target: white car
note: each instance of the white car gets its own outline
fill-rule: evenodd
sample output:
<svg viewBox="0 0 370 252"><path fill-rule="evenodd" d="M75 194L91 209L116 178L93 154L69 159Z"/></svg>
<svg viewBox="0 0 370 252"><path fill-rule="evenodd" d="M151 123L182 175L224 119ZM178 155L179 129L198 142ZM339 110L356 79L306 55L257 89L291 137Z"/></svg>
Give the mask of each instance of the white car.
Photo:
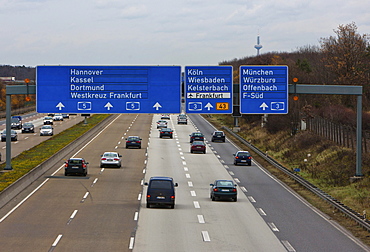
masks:
<svg viewBox="0 0 370 252"><path fill-rule="evenodd" d="M100 166L102 168L106 166L115 166L119 168L121 167L121 157L123 156L116 152L105 152L103 153L105 154L101 155Z"/></svg>
<svg viewBox="0 0 370 252"><path fill-rule="evenodd" d="M46 125L53 125L53 117L47 116L48 117L44 117L43 124Z"/></svg>
<svg viewBox="0 0 370 252"><path fill-rule="evenodd" d="M40 136L52 136L53 134L53 127L50 125L45 125L41 127L40 132Z"/></svg>
<svg viewBox="0 0 370 252"><path fill-rule="evenodd" d="M63 120L63 115L61 114L55 114L53 118L53 121L63 121L64 119Z"/></svg>

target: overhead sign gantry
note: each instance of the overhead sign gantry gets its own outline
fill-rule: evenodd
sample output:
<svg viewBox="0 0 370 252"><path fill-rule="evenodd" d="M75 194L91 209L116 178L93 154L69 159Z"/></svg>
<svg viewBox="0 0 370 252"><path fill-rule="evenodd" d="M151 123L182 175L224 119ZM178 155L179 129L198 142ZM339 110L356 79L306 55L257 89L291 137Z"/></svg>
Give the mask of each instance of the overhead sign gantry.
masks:
<svg viewBox="0 0 370 252"><path fill-rule="evenodd" d="M232 109L233 87L232 66L187 66L185 69L185 99L186 113L209 114L232 114Z"/></svg>
<svg viewBox="0 0 370 252"><path fill-rule="evenodd" d="M240 66L240 112L243 114L288 114L288 66L258 66Z"/></svg>
<svg viewBox="0 0 370 252"><path fill-rule="evenodd" d="M37 99L36 110L40 113L181 113L181 66L37 66L36 73L36 93Z"/></svg>

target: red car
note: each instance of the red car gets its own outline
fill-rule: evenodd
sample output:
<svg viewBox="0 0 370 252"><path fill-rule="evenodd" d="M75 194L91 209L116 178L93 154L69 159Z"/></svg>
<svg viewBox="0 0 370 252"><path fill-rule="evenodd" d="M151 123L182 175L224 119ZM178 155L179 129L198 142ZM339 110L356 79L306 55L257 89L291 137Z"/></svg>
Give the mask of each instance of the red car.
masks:
<svg viewBox="0 0 370 252"><path fill-rule="evenodd" d="M204 153L205 155L206 151L206 144L202 141L196 141L192 142L190 150L191 153L198 152Z"/></svg>

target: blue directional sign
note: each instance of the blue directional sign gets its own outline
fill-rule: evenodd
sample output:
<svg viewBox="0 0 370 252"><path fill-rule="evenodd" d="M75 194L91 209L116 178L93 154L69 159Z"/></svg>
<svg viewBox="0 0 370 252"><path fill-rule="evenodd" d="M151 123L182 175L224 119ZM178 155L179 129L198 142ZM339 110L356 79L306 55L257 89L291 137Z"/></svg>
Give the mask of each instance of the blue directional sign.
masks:
<svg viewBox="0 0 370 252"><path fill-rule="evenodd" d="M232 112L233 85L232 70L232 66L187 66L185 69L185 99L186 113L196 113L219 114L231 114Z"/></svg>
<svg viewBox="0 0 370 252"><path fill-rule="evenodd" d="M240 112L243 114L284 114L288 113L288 66L240 66Z"/></svg>
<svg viewBox="0 0 370 252"><path fill-rule="evenodd" d="M37 112L42 113L99 113L103 114L122 113L181 113L181 66L37 66L36 88Z"/></svg>

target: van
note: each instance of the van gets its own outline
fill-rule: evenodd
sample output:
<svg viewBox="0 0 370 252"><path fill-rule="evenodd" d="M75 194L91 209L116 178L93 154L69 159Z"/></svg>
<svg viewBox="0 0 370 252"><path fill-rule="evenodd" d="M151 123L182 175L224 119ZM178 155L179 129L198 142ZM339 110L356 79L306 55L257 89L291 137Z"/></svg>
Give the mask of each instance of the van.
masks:
<svg viewBox="0 0 370 252"><path fill-rule="evenodd" d="M148 186L147 188L146 207L149 208L153 205L159 205L170 206L171 209L173 209L175 205L175 189L178 185L179 184L173 182L173 178L169 177L157 176L150 178L149 182L145 182L144 185Z"/></svg>

